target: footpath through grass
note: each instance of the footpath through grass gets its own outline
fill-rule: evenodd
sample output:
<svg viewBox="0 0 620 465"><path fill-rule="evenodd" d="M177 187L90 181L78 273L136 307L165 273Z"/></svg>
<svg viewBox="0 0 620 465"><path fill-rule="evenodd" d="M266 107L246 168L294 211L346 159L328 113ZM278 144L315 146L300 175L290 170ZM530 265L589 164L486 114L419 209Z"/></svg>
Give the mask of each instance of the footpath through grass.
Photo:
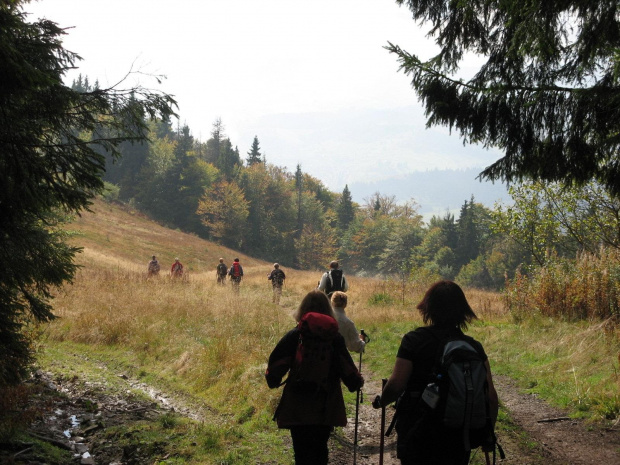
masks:
<svg viewBox="0 0 620 465"><path fill-rule="evenodd" d="M40 361L41 367L67 379L82 379L112 390L126 389L118 375L123 374L184 400L189 405L207 409L212 415L203 422L168 416L156 423L140 422L113 428L108 434L134 444L150 444L161 449L152 451L166 463L292 463L291 453L286 444L288 433L277 429L271 418L282 390L268 390L263 377L267 358L278 339L294 326L291 313L305 292L310 275L290 273L292 280L285 290L282 307L271 305L269 290L259 278L268 271L256 272L257 279L248 279L238 295L194 274L189 283L145 282L141 276L123 271L98 271L86 269L58 298L60 319L48 328ZM516 324L503 312L497 295L472 292L467 295L480 318L467 332L484 343L494 372L518 380L520 386L579 416L593 420L614 421L620 412L618 368L618 341L599 324L571 323L535 318ZM380 378L389 376L403 334L421 324L413 299L404 305L372 297L381 284L353 279L348 315L373 338L363 358L363 368ZM506 412L502 412L498 430L514 430ZM348 409L353 417L355 397L347 394Z"/></svg>
<svg viewBox="0 0 620 465"><path fill-rule="evenodd" d="M204 423L168 417L156 424L128 424L113 433L123 440L155 444L154 454L165 463L292 463L287 432L278 431L271 419L282 390L268 390L263 377L267 359L276 342L296 324L290 315L306 293L314 288L322 273L285 270L287 278L280 307L271 304L271 289L266 277L272 266L252 259L244 263L245 278L239 294L215 284L216 256L226 251L191 237L184 238L184 262L191 271L189 282L173 282L164 277L146 282L144 270L153 246L142 242L155 238L145 223L143 237L139 233L121 255L114 254L135 227L137 219L103 215L95 217L128 228L124 236L107 235L102 249L98 239L88 236L107 229L106 222L85 229L87 246L79 261L84 265L73 283L58 291L54 304L59 319L45 328L40 366L65 379L76 379L96 383L103 389L122 390L127 388L118 378L120 373L207 410L212 415ZM553 404L569 409L573 414L593 420L614 421L620 413L617 334L600 323L571 323L531 316L516 324L504 309L499 294L467 291L467 297L480 319L467 331L485 345L494 372L517 379L522 388L538 393ZM363 358L364 366L378 378L389 377L401 336L422 323L415 308L430 282L392 283L348 276L350 284L348 315L373 338ZM172 250L180 235L155 228L156 232L170 242L160 248ZM355 396L345 396L353 417ZM510 428L508 416L502 416L501 427Z"/></svg>

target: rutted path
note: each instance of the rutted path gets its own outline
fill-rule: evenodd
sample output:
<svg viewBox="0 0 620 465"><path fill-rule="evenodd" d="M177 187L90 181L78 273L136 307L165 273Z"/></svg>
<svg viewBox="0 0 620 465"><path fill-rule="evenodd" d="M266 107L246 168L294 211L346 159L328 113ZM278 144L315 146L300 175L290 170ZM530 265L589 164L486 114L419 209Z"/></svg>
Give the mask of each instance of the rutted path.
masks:
<svg viewBox="0 0 620 465"><path fill-rule="evenodd" d="M509 410L513 421L530 435L538 444L535 450L541 461L526 461L519 450L506 450L507 458L504 463L524 465L541 463L557 465L608 464L620 464L620 426L617 421L611 428L585 425L583 421L571 419L567 420L567 413L551 406L534 395L521 393L510 379L505 377L496 377L496 383L501 403Z"/></svg>
<svg viewBox="0 0 620 465"><path fill-rule="evenodd" d="M83 464L122 464L112 444L90 444L90 435L101 429L103 422L108 426L125 422L129 419L145 419L155 421L163 413L172 411L200 421L220 422L224 419L215 412L199 408L184 399L165 393L146 384L121 375L129 389L122 393L109 394L103 386L77 380L65 381L56 384L48 374L39 373L39 383L47 389L56 390L65 394L64 400L56 405L48 418L32 426L31 432L59 446L72 449ZM567 419L566 413L551 407L534 395L520 393L512 381L504 377L495 377L501 401L519 429L515 431L503 431L498 434L507 456L503 464L528 465L553 465L620 464L620 427L618 423L609 428L587 426L580 420ZM381 411L372 408L371 400L381 389L380 380L366 371L367 382L363 389L364 398L359 411L357 465L379 464ZM354 407L348 426L330 440L330 464L348 465L353 463L353 444L355 420ZM399 465L396 455L395 434L385 439L383 461L384 465ZM20 459L27 458L28 450L25 446L22 451L15 451L7 456L0 449L0 460L20 454ZM140 400L129 394L130 389L144 391L153 401ZM385 428L387 428L394 412L393 408L388 407ZM530 439L523 439L521 431L525 431ZM478 457L478 463L484 463L482 458Z"/></svg>
<svg viewBox="0 0 620 465"><path fill-rule="evenodd" d="M502 464L529 465L585 465L620 464L620 426L618 422L611 428L586 426L582 420L566 420L568 414L550 406L536 396L521 393L510 379L505 377L496 377L495 382L502 405L509 410L512 420L519 427L519 431L498 433L500 443L507 455ZM370 404L374 395L380 392L380 381L375 381L373 375L366 372L367 383L364 388L365 396L364 403L360 404L358 435L359 448L356 462L361 465L379 464L379 454L381 411L373 409ZM345 439L333 438L331 442L330 464L353 464L354 416L343 431ZM386 465L399 465L395 448L395 432L391 437L385 438L383 462ZM393 408L388 407L385 428L387 428L394 412ZM525 440L521 435L521 430L525 431L530 439ZM483 456L478 451L480 464L485 462Z"/></svg>
<svg viewBox="0 0 620 465"><path fill-rule="evenodd" d="M356 463L362 465L377 465L379 461L381 430L381 410L374 409L371 403L376 394L381 393L381 380L365 371L364 376L366 381L363 391L363 402L360 403L359 410L358 437L358 449L356 455ZM349 419L348 425L343 430L345 440L332 439L329 464L349 465L353 463L353 447L355 432L355 411L353 408L353 417ZM390 437L385 438L383 461L384 465L400 465L400 461L396 457L396 434L394 431ZM386 411L385 429L387 430L393 414L394 408L388 407Z"/></svg>

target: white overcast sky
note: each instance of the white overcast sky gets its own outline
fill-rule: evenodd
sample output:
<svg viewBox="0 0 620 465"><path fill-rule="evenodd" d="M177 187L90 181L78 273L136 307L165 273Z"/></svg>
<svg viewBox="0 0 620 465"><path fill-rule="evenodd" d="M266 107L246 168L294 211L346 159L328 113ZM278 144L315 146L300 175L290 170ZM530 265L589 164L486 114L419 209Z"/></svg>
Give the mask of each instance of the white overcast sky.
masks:
<svg viewBox="0 0 620 465"><path fill-rule="evenodd" d="M369 182L429 169L485 167L498 157L478 147L464 147L456 134L450 136L445 128L426 129L423 111L409 83L410 79L398 70L396 59L383 48L389 40L410 52L427 57L433 54L433 45L411 19L411 12L390 0L40 0L24 6L33 20L44 17L70 29L64 39L64 47L82 56L78 71L105 86L117 82L132 68L143 73L166 75L162 86L142 75L141 84L170 93L178 100L180 123L187 124L196 138L207 141L216 118L221 118L227 134L244 159L256 134L268 162L294 170L298 162L304 171L322 180L331 189L340 191L346 183Z"/></svg>

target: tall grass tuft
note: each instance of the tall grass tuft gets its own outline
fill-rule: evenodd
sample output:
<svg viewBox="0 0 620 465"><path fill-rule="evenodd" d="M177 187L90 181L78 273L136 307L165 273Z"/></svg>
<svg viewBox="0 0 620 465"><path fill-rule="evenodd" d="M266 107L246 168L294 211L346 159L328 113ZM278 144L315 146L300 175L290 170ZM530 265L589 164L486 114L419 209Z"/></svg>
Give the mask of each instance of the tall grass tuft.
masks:
<svg viewBox="0 0 620 465"><path fill-rule="evenodd" d="M535 271L528 275L517 273L513 281L507 283L505 298L507 306L518 321L522 320L532 313L550 317L561 317L570 321L587 320L606 320L613 326L620 325L620 249L601 248L598 254L582 253L574 260L555 258L544 267Z"/></svg>

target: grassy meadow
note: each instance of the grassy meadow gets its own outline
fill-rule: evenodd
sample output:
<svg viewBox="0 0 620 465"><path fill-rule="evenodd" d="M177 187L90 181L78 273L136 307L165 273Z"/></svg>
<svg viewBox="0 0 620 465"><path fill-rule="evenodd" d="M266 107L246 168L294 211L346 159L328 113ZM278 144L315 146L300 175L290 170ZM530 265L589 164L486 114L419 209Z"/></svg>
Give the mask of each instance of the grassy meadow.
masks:
<svg viewBox="0 0 620 465"><path fill-rule="evenodd" d="M146 442L144 435L171 437L171 429L180 439L168 442L167 463L259 463L292 463L291 453L282 446L288 435L278 430L270 419L280 395L280 390L269 391L263 377L268 355L279 338L295 325L291 315L305 293L315 288L322 271L297 271L284 268L287 276L280 307L271 304L271 287L266 277L273 266L187 234L166 229L129 210L97 201L93 207L94 213L86 213L71 224L72 242L85 248L77 259L82 266L73 283L58 290L54 303L57 320L44 327L39 360L41 367L63 377L81 379L109 389L122 389L118 379L120 373L178 397L202 412L203 421L194 422L183 418L168 419L159 429L144 425L125 425L125 429L135 429L134 436ZM592 421L616 422L620 413L618 358L620 345L617 331L599 321L571 323L538 315L513 319L499 294L466 289L467 297L480 319L467 331L484 343L494 372L516 379L521 387ZM378 379L389 376L401 335L422 323L414 307L430 282L400 283L347 276L350 283L348 315L373 338L364 357L365 371ZM238 255L246 273L238 295L229 286L217 286L214 271L221 256L228 266ZM165 275L176 256L190 272L188 282L173 282ZM146 281L146 266L153 253L159 258L162 268L161 277ZM503 413L500 428L509 428L508 416ZM354 411L355 397L348 395L349 408Z"/></svg>

